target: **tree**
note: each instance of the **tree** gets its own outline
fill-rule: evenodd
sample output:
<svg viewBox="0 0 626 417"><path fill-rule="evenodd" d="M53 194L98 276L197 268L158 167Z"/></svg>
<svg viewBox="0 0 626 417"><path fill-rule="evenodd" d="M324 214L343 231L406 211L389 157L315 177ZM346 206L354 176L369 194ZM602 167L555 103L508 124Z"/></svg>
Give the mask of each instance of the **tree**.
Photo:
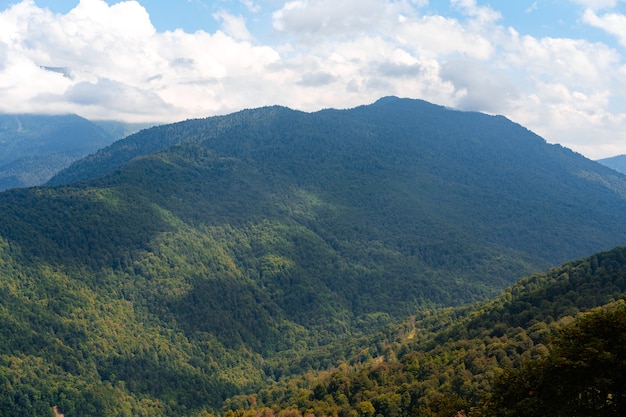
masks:
<svg viewBox="0 0 626 417"><path fill-rule="evenodd" d="M547 355L539 359L527 361L518 369L510 369L496 382L486 408L495 415L527 417L542 416L621 416L626 406L626 305L624 301L581 315L572 325L562 330L560 334L553 342Z"/></svg>

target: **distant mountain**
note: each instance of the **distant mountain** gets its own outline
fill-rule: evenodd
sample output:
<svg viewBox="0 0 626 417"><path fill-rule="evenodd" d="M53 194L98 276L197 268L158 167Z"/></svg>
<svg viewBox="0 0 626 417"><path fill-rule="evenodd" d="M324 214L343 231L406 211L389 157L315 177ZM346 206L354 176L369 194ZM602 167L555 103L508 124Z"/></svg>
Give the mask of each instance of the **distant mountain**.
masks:
<svg viewBox="0 0 626 417"><path fill-rule="evenodd" d="M92 120L93 123L100 127L108 133L117 139L122 139L141 130L155 126L155 123L131 123L112 120Z"/></svg>
<svg viewBox="0 0 626 417"><path fill-rule="evenodd" d="M68 115L56 116L16 114L14 115L0 115L0 191L9 188L39 185L49 180L52 176L72 162L109 144L121 137L115 137L89 121L76 115Z"/></svg>
<svg viewBox="0 0 626 417"><path fill-rule="evenodd" d="M599 163L615 170L623 174L626 174L626 155L620 155L611 157L598 160Z"/></svg>
<svg viewBox="0 0 626 417"><path fill-rule="evenodd" d="M337 351L354 337L364 338L419 312L469 303L495 296L519 277L626 243L626 176L545 140L503 117L456 111L421 101L390 97L353 109L304 113L281 107L269 107L145 129L74 163L51 180L48 186L0 192L0 337L0 415L19 407L44 407L20 414L42 415L54 405L68 415L117 415L197 415L218 409L227 397L261 388L291 374L336 365ZM372 349L384 355L384 345Z"/></svg>

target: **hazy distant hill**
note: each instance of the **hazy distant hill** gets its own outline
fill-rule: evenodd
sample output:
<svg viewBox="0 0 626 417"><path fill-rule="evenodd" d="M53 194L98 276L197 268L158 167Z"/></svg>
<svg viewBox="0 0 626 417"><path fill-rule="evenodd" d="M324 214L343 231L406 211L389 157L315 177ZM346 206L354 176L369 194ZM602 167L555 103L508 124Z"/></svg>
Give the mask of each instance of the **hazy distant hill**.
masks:
<svg viewBox="0 0 626 417"><path fill-rule="evenodd" d="M93 123L100 127L111 135L116 139L120 139L124 138L141 130L155 126L155 123L130 123L118 121L110 120L92 120Z"/></svg>
<svg viewBox="0 0 626 417"><path fill-rule="evenodd" d="M225 397L258 388L287 374L334 365L333 347L374 332L426 308L458 305L494 296L522 275L623 244L626 240L626 177L560 146L553 145L504 117L455 111L421 101L390 98L353 109L302 113L278 106L146 129L115 143L75 163L50 181L58 186L11 190L0 194L0 290L1 304L0 385L7 410L19 404L35 404L45 410L56 404L67 415L115 414L144 415L197 415L220 406Z"/></svg>
<svg viewBox="0 0 626 417"><path fill-rule="evenodd" d="M617 171L621 173L626 174L626 155L620 155L611 157L598 160L598 162Z"/></svg>
<svg viewBox="0 0 626 417"><path fill-rule="evenodd" d="M121 137L114 137L86 119L73 115L55 116L17 114L13 115L0 115L0 191L9 188L39 185L49 180L52 176L72 162L109 144Z"/></svg>

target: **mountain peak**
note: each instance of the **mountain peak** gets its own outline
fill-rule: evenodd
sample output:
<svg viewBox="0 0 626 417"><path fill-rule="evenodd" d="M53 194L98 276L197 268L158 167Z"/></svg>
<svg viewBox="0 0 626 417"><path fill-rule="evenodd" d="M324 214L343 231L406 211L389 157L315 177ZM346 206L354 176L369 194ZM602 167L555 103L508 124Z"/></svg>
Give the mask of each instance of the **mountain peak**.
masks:
<svg viewBox="0 0 626 417"><path fill-rule="evenodd" d="M149 411L127 408L132 415L199 415L204 407L219 408L224 398L281 378L294 369L310 370L334 365L326 353L300 358L306 347L320 346L320 352L338 352L329 345L351 335L370 334L428 308L459 306L494 296L522 276L626 242L626 200L617 190L626 190L626 178L562 147L552 146L528 130L501 117L455 111L417 100L386 98L374 104L350 109L305 113L275 106L155 127L133 134L74 164L55 179L66 186L11 190L0 194L0 311L5 330L0 373L6 380L3 410L16 410L13 403L45 407L20 413L46 415L56 403L65 414L121 414L105 407L119 397L129 407L155 407ZM623 285L623 272L613 268L624 256L619 250L602 261L586 261L568 271L604 275L612 269ZM388 337L398 329L349 351L359 355L387 355ZM530 323L529 306L543 306L542 301L523 300L514 307L519 319ZM512 323L511 330L499 329L491 335L525 344ZM581 285L557 286L567 294L567 313ZM601 301L596 281L582 297ZM467 364L484 364L484 353L473 354ZM460 333L473 331L483 341L490 335L462 325ZM418 324L419 340L430 332ZM318 396L331 398L322 386ZM553 277L566 279L564 270Z"/></svg>

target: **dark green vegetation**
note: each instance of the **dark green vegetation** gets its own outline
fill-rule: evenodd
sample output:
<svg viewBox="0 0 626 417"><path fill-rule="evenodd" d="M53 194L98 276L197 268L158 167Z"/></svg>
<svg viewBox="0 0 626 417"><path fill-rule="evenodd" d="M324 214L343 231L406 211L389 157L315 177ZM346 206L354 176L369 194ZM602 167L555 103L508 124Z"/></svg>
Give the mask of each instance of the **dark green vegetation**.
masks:
<svg viewBox="0 0 626 417"><path fill-rule="evenodd" d="M91 122L75 115L52 116L17 114L13 115L0 115L0 191L10 188L24 187L42 184L47 181L60 170L67 167L70 163L112 143L117 137L111 135Z"/></svg>
<svg viewBox="0 0 626 417"><path fill-rule="evenodd" d="M227 402L227 416L268 416L280 415L299 416L395 416L444 417L462 415L485 417L490 416L532 417L551 416L621 416L626 405L626 303L622 298L626 289L626 247L573 262L521 280L494 300L466 307L422 312L401 325L392 326L385 332L350 346L355 353L339 367L320 374L289 379L251 395L235 397Z"/></svg>
<svg viewBox="0 0 626 417"><path fill-rule="evenodd" d="M499 415L518 416L621 416L626 405L626 304L622 303L582 316L572 326L566 327L551 346L547 354L536 359L524 362L520 368L509 370L497 380L486 407Z"/></svg>
<svg viewBox="0 0 626 417"><path fill-rule="evenodd" d="M619 155L613 157L601 159L596 162L598 162L619 172L626 175L626 155Z"/></svg>
<svg viewBox="0 0 626 417"><path fill-rule="evenodd" d="M341 362L354 364L390 356L388 346L401 320L417 314L423 330L414 330L415 352L436 348L448 339L460 341L475 337L445 323L470 316L470 310L432 310L436 307L457 306L494 296L523 275L623 244L626 240L626 177L559 146L554 146L503 117L452 111L420 101L386 98L374 104L344 111L329 110L310 114L272 107L153 128L134 134L73 165L51 180L50 187L10 190L0 194L0 287L2 334L0 377L2 415L45 415L55 404L68 417L79 415L199 415L220 410L228 397L227 407L236 408L243 404L237 394L257 392L293 375L327 369ZM488 387L497 367L495 363L474 389L450 392L471 405ZM441 381L419 397L419 407L433 407L432 398L447 388ZM601 305L624 289L617 284L617 291L600 290L590 306ZM515 328L503 319L495 337L516 338ZM586 307L573 298L570 312L551 312L553 320ZM275 404L258 394L257 404Z"/></svg>

